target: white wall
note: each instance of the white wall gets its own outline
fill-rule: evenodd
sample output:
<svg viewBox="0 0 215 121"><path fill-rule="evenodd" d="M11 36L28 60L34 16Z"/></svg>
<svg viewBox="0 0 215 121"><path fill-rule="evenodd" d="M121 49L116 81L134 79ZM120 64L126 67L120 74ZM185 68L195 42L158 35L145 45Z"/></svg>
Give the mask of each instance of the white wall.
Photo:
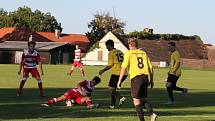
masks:
<svg viewBox="0 0 215 121"><path fill-rule="evenodd" d="M20 64L21 63L21 59L23 52L24 51L16 51L15 54L15 64Z"/></svg>
<svg viewBox="0 0 215 121"><path fill-rule="evenodd" d="M111 32L107 33L99 42L99 46L100 48L95 49L92 51L86 54L85 58L82 58L82 61L83 65L107 65L108 63L108 50L106 48L105 43L108 39L112 39L114 42L115 48L121 50L124 54L127 50L127 49ZM102 51L103 52L103 56L102 61L98 61L98 51Z"/></svg>

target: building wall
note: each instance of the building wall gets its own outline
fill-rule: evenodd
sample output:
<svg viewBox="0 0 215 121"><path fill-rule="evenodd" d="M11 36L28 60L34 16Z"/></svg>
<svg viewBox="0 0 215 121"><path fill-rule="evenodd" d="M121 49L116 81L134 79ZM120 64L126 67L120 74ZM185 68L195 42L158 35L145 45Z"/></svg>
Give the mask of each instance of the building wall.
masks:
<svg viewBox="0 0 215 121"><path fill-rule="evenodd" d="M104 61L105 58L108 58L106 57L107 53L105 53L105 50L104 52L100 47L99 49L97 48L92 51L86 54L86 55L83 59L82 57L82 61L83 65L106 65L109 63L106 61ZM99 54L100 56L99 52L100 52L103 51L102 60L103 58L103 60L99 61Z"/></svg>
<svg viewBox="0 0 215 121"><path fill-rule="evenodd" d="M21 63L21 59L22 57L23 51L15 51L15 59L14 63L16 64L20 64Z"/></svg>
<svg viewBox="0 0 215 121"><path fill-rule="evenodd" d="M215 67L215 64L212 64L209 60L205 59L189 59L183 58L181 59L182 67L198 68L208 68Z"/></svg>
<svg viewBox="0 0 215 121"><path fill-rule="evenodd" d="M100 48L95 49L92 51L86 54L87 55L83 58L82 59L82 63L85 65L107 65L108 63L108 53L109 53L107 49L106 50L105 42L110 39L114 41L114 44L115 48L121 50L124 54L127 50L127 49L123 44L122 42L118 40L119 39L115 37L117 36L115 36L110 32L104 36L99 42L99 46ZM102 52L102 56L101 54Z"/></svg>
<svg viewBox="0 0 215 121"><path fill-rule="evenodd" d="M215 65L215 46L211 46L208 51L208 56L207 54L209 62L211 65Z"/></svg>
<svg viewBox="0 0 215 121"><path fill-rule="evenodd" d="M51 59L50 61L51 57L50 59L50 53L48 52L39 52L40 56L41 56L41 60L43 64L51 64Z"/></svg>
<svg viewBox="0 0 215 121"><path fill-rule="evenodd" d="M21 61L22 51L0 51L0 64L19 64ZM50 56L49 52L39 52L39 53L41 57L42 62L46 64L50 64Z"/></svg>

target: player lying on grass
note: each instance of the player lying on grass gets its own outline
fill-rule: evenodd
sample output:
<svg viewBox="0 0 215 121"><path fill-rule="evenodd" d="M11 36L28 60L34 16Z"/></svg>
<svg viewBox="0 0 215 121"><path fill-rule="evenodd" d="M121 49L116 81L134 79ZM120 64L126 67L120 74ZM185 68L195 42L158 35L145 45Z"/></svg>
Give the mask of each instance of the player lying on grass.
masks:
<svg viewBox="0 0 215 121"><path fill-rule="evenodd" d="M56 98L49 99L46 104L40 104L43 106L49 107L49 105L54 104L58 102L64 101L67 100L74 100L75 102L76 103L82 105L84 103L86 103L87 108L93 108L97 106L98 105L92 104L91 98L89 97L91 97L91 93L93 92L95 85L99 84L101 81L102 80L98 77L96 76L91 80L85 80L79 83L78 83L76 87L71 89L65 93L61 96Z"/></svg>

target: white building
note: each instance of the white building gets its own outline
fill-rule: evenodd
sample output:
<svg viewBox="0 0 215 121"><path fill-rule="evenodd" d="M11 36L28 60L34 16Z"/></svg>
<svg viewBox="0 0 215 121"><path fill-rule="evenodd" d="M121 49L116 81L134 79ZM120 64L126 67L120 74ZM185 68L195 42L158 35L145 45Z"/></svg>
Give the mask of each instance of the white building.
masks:
<svg viewBox="0 0 215 121"><path fill-rule="evenodd" d="M114 46L115 48L120 50L124 53L128 50L126 46L113 34L113 33L109 32L99 41L99 47L101 48L97 48L90 52L86 54L86 55L82 60L83 65L107 65L108 63L108 50L106 49L105 42L110 39L114 41Z"/></svg>

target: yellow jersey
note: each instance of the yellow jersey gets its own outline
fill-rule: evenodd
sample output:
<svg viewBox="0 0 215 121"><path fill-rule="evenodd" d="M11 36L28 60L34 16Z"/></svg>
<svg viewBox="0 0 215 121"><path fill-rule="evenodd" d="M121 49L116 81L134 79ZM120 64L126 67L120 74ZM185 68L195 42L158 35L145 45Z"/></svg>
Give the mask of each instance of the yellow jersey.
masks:
<svg viewBox="0 0 215 121"><path fill-rule="evenodd" d="M131 79L137 76L138 75L143 75L141 74L149 75L152 70L152 65L147 55L143 50L137 49L135 50L129 50L125 53L124 58L122 65L123 68L127 68L128 66L130 76L130 80Z"/></svg>
<svg viewBox="0 0 215 121"><path fill-rule="evenodd" d="M123 61L124 56L123 52L119 50L114 48L114 49L109 52L108 55L108 65L113 67L111 68L113 73L113 74L118 75L120 75L121 67L121 65Z"/></svg>
<svg viewBox="0 0 215 121"><path fill-rule="evenodd" d="M173 74L173 71L176 70L176 66L179 62L180 64L180 55L178 51L177 50L175 51L171 54L170 68L169 74ZM176 72L176 76L180 76L181 74L181 67L179 66L178 70Z"/></svg>

